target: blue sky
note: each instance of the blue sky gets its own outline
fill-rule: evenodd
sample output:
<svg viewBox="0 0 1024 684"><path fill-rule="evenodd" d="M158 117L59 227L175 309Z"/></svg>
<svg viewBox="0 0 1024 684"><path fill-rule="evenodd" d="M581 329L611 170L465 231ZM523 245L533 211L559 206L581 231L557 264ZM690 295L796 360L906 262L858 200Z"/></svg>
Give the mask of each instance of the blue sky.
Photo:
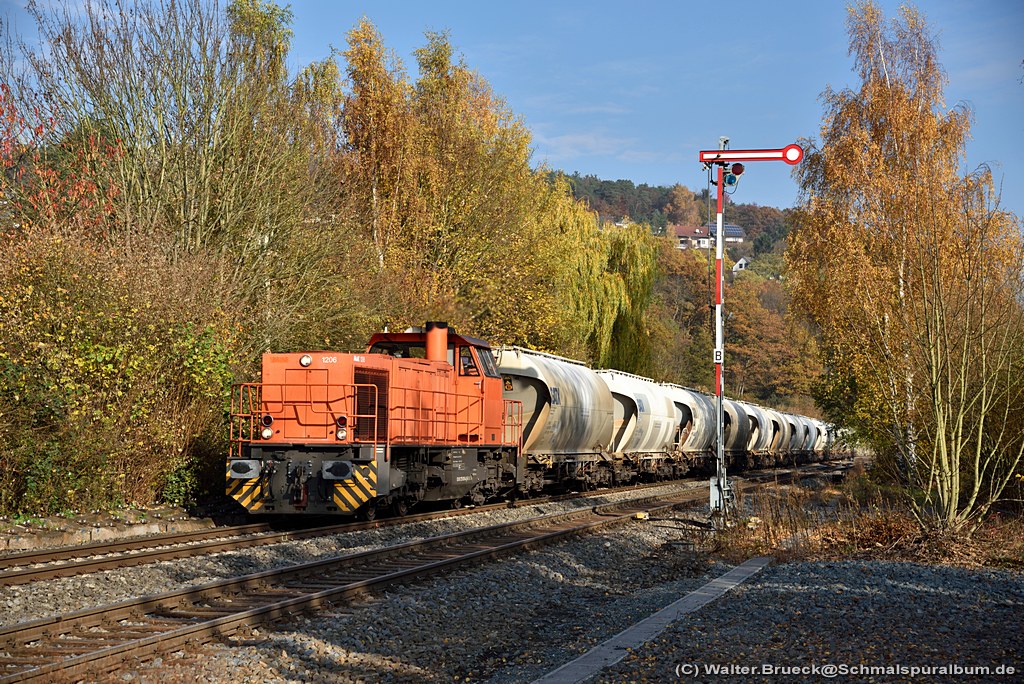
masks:
<svg viewBox="0 0 1024 684"><path fill-rule="evenodd" d="M293 2L296 64L325 56L329 45L344 47L344 35L364 14L376 25L388 47L414 72L413 49L424 45L424 30L448 30L456 48L526 122L534 137L534 160L562 170L650 184L682 183L693 189L703 188L707 178L696 158L699 149L715 149L720 135L729 135L733 148L780 148L802 137L817 137L822 111L818 97L828 83L836 88L855 84L844 25L847 3L832 0L719 2L590 0L501 2L438 0L414 2L308 1ZM939 38L941 60L949 76L947 103L968 102L977 116L966 162L970 167L988 161L1003 181L1004 204L1024 217L1024 38L1024 0L937 0L918 4ZM734 199L785 208L795 203L796 186L785 163L750 164ZM894 16L900 3L888 0L880 3L887 16Z"/></svg>
<svg viewBox="0 0 1024 684"><path fill-rule="evenodd" d="M363 15L375 23L385 42L415 75L414 49L425 44L425 30L448 30L454 46L523 120L533 134L534 162L567 171L658 185L682 183L695 190L703 188L707 177L697 160L698 150L716 148L720 135L729 135L733 148L780 148L802 137L817 137L822 111L818 97L828 84L835 88L855 85L845 32L846 2L831 0L725 2L574 0L465 1L297 0L290 5L294 15L293 67L327 56L331 47L344 48L346 34ZM1024 0L935 0L918 3L940 43L940 60L948 74L947 105L967 103L976 117L965 170L987 161L1003 185L1003 205L1024 217ZM750 164L734 199L785 208L794 204L797 189L786 163ZM0 15L20 14L21 0L0 0ZM895 16L899 1L879 2L888 17Z"/></svg>

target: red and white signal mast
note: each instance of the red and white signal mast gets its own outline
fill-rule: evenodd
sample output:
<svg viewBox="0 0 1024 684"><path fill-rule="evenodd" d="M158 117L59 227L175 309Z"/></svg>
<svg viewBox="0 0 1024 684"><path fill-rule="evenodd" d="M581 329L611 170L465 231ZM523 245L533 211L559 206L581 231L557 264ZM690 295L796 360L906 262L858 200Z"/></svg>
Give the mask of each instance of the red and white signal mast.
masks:
<svg viewBox="0 0 1024 684"><path fill-rule="evenodd" d="M699 160L708 169L717 165L716 291L715 296L715 345L714 354L717 420L717 475L711 479L710 501L712 513L725 515L732 499L732 492L727 480L724 446L724 359L723 296L724 284L723 261L724 230L723 221L723 199L726 186L735 186L744 171L744 162L781 161L791 165L797 165L803 158L803 150L799 145L792 144L780 149L727 150L729 139L724 136L720 138L719 150L699 151Z"/></svg>

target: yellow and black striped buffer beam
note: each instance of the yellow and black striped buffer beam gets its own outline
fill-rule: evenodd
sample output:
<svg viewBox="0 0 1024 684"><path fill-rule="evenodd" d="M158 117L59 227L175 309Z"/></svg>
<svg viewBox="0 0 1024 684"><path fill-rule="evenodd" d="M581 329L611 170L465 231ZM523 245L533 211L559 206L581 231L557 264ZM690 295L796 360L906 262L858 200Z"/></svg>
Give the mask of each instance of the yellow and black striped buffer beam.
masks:
<svg viewBox="0 0 1024 684"><path fill-rule="evenodd" d="M377 462L363 465L354 465L352 475L347 479L334 482L333 501L340 512L353 513L368 501L376 496L377 480Z"/></svg>
<svg viewBox="0 0 1024 684"><path fill-rule="evenodd" d="M229 473L227 478L226 487L226 492L228 496L234 499L238 502L247 510L251 512L257 512L262 510L264 503L261 495L260 479L239 479L231 478Z"/></svg>

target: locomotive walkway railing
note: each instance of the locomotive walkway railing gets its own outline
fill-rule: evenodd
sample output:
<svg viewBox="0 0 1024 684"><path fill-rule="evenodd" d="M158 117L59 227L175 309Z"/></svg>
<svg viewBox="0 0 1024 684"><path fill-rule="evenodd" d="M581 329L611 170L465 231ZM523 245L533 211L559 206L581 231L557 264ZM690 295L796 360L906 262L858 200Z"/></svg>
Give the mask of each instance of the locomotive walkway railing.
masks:
<svg viewBox="0 0 1024 684"><path fill-rule="evenodd" d="M446 389L426 389L392 386L386 389L390 406L380 406L380 387L375 384L302 384L288 385L249 383L233 386L230 427L230 457L242 459L244 445L254 443L321 442L325 444L495 444L522 447L523 409L521 401L503 400L500 429L493 440L484 431L484 400L479 396L453 393ZM338 419L343 419L347 432L344 440L337 438ZM266 428L274 431L269 439L261 438L261 431Z"/></svg>

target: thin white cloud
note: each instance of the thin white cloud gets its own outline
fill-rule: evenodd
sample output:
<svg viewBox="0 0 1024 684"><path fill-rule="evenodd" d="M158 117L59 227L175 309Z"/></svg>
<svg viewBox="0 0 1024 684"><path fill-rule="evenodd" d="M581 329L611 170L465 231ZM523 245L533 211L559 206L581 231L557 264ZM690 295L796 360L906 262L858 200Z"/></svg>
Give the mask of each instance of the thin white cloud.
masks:
<svg viewBox="0 0 1024 684"><path fill-rule="evenodd" d="M652 149L643 147L640 138L618 135L601 131L589 131L587 132L548 136L541 134L535 134L535 154L538 160L557 168L572 168L583 160L599 158L613 159L625 164L678 164L688 159L679 149Z"/></svg>
<svg viewBox="0 0 1024 684"><path fill-rule="evenodd" d="M623 102L611 100L596 102L587 98L578 97L565 93L548 93L529 96L521 100L521 104L535 111L557 112L561 115L627 115L633 112L634 108Z"/></svg>
<svg viewBox="0 0 1024 684"><path fill-rule="evenodd" d="M637 139L591 131L593 132L573 133L551 136L540 134L535 134L535 147L538 154L553 162L560 161L566 161L591 156L620 156L632 146L637 144Z"/></svg>

